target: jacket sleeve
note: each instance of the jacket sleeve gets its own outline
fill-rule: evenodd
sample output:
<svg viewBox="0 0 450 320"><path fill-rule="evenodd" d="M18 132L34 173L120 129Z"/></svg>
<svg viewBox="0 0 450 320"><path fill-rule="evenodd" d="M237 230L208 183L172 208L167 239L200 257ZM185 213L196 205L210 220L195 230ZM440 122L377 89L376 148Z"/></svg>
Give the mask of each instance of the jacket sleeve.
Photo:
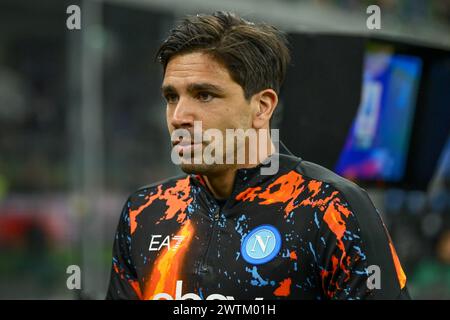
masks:
<svg viewBox="0 0 450 320"><path fill-rule="evenodd" d="M109 286L107 292L106 299L120 300L125 299L136 300L141 298L141 293L136 273L131 254L131 246L130 223L129 210L131 203L129 198L122 210L121 214L115 235L113 246L112 259L112 263Z"/></svg>
<svg viewBox="0 0 450 320"><path fill-rule="evenodd" d="M331 299L410 299L406 286L406 276L402 268L389 235L381 218L365 191L358 187L350 187L342 192L338 192L327 205L323 212L323 220L316 241L318 256L318 275L324 298Z"/></svg>

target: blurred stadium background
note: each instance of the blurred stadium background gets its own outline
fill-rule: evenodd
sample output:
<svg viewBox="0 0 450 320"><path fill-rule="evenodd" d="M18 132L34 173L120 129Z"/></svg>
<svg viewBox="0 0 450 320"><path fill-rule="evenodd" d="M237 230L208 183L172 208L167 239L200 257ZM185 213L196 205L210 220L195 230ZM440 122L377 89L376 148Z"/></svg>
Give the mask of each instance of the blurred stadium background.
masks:
<svg viewBox="0 0 450 320"><path fill-rule="evenodd" d="M109 276L112 241L121 207L129 193L141 186L178 173L178 169L170 162L169 139L165 125L165 109L159 90L161 75L160 67L153 59L156 49L174 23L185 14L230 10L250 19L269 22L290 33L293 41L295 67L290 71L282 96L277 120L284 143L300 157L320 163L355 180L367 189L388 226L407 275L412 297L418 299L450 299L450 98L450 1L395 0L373 1L339 0L147 0L61 1L1 0L0 5L0 299L104 299ZM381 64L384 89L391 90L389 99L373 103L370 93L378 74L372 70ZM68 290L66 268L70 265L80 265L82 273L82 290ZM366 9L372 3L381 7L382 30L368 30ZM68 30L66 9L71 3L81 7L81 30ZM384 132L376 131L376 124L384 119L392 126ZM320 129L312 135L308 124ZM298 132L310 132L297 138Z"/></svg>

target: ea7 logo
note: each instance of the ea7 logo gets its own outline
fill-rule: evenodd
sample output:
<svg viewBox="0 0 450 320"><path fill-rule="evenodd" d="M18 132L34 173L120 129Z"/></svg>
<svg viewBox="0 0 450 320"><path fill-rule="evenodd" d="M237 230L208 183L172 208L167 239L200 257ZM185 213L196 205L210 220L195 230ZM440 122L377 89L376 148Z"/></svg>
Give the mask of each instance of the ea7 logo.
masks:
<svg viewBox="0 0 450 320"><path fill-rule="evenodd" d="M180 245L184 238L184 236L176 236L170 237L169 235L163 238L163 237L162 235L152 235L149 247L149 251L157 251L161 250L162 247L167 247L167 250L176 250ZM162 238L162 241L159 240Z"/></svg>

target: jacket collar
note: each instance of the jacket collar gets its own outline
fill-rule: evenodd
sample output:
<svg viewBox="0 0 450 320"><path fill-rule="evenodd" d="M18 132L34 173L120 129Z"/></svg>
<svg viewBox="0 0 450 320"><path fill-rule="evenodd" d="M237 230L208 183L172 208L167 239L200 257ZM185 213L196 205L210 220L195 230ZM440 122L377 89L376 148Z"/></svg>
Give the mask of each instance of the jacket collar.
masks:
<svg viewBox="0 0 450 320"><path fill-rule="evenodd" d="M231 195L227 201L225 207L230 207L235 200L236 195L248 188L258 186L269 180L280 176L294 169L302 160L301 158L291 155L280 153L275 153L259 164L255 167L238 169L236 175L233 188ZM191 183L197 186L206 192L208 200L216 203L216 202L205 182L204 178L200 175L190 174ZM274 161L278 156L279 166L278 170L275 174L267 175L261 175L261 168L271 166L271 161Z"/></svg>

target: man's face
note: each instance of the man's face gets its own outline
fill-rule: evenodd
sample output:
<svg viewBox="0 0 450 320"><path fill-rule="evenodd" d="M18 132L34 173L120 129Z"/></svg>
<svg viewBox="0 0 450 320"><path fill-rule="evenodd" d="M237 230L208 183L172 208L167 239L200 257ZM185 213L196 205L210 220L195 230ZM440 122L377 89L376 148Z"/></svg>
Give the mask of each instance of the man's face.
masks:
<svg viewBox="0 0 450 320"><path fill-rule="evenodd" d="M167 123L170 134L177 129L185 129L189 131L193 140L194 134L194 121L201 121L203 131L214 128L220 130L225 138L225 129L247 129L252 128L253 115L258 111L256 103L245 99L242 87L231 78L228 70L209 55L199 52L194 52L175 56L171 59L167 65L162 87L163 95L167 102ZM180 165L183 171L190 173L210 174L215 172L219 172L230 166L222 164L203 164L184 163ZM199 148L203 151L208 142L196 145L192 145L190 141L181 141L176 147L180 155L188 152L193 155L193 151Z"/></svg>

